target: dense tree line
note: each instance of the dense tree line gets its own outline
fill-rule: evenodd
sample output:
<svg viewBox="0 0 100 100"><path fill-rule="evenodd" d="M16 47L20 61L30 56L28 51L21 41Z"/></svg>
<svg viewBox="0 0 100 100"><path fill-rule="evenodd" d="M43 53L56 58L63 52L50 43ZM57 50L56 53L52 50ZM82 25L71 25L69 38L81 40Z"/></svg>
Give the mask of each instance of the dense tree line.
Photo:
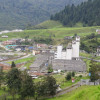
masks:
<svg viewBox="0 0 100 100"><path fill-rule="evenodd" d="M100 15L100 0L89 0L86 2L84 2L79 5L75 6L73 3L70 7L69 5L65 7L65 9L58 13L55 13L57 14L51 16L51 20L57 20L61 22L62 24L63 22L63 25L69 26L73 26L77 23L79 22L83 23L83 26L93 26L100 25L100 19L99 21Z"/></svg>

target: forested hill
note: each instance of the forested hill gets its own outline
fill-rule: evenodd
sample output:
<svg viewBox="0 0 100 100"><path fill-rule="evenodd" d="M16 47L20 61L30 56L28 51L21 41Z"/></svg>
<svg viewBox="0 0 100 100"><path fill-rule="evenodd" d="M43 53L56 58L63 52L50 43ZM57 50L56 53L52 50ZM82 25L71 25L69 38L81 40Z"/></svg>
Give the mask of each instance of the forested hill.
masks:
<svg viewBox="0 0 100 100"><path fill-rule="evenodd" d="M28 25L27 24L31 25L30 24L34 25L42 22L50 18L50 15L55 13L59 11L65 7L65 5L71 4L74 3L76 5L83 1L87 1L85 0L0 0L0 30L9 29L19 28L23 28Z"/></svg>
<svg viewBox="0 0 100 100"><path fill-rule="evenodd" d="M53 20L57 20L61 22L62 23L64 24L62 25L73 26L77 23L81 22L83 25L84 26L93 26L100 25L100 0L88 0L88 1L81 4L77 6L71 5L73 6L66 6L65 9L60 12L55 14L54 16L51 16L52 21Z"/></svg>

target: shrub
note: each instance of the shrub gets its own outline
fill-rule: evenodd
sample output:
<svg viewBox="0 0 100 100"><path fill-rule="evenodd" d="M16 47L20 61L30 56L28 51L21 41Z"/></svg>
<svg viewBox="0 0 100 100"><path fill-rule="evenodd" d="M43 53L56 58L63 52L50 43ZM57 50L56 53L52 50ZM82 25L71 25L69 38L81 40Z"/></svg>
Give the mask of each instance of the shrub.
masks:
<svg viewBox="0 0 100 100"><path fill-rule="evenodd" d="M79 75L80 78L82 78L82 75Z"/></svg>
<svg viewBox="0 0 100 100"><path fill-rule="evenodd" d="M75 72L72 72L72 77L74 77L75 76Z"/></svg>
<svg viewBox="0 0 100 100"><path fill-rule="evenodd" d="M66 78L67 81L71 80L71 73L68 73L65 78Z"/></svg>

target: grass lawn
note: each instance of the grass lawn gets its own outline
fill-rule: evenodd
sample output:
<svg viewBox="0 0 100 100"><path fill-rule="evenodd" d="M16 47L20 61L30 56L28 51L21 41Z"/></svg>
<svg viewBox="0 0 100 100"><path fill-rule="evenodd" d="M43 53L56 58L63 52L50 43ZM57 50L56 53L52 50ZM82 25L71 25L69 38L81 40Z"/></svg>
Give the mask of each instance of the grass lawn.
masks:
<svg viewBox="0 0 100 100"><path fill-rule="evenodd" d="M7 93L8 92L6 92L1 89L0 90L0 96Z"/></svg>
<svg viewBox="0 0 100 100"><path fill-rule="evenodd" d="M25 68L29 69L30 65L34 62L35 58L34 56L29 56L31 57L20 59L13 61L16 63L14 64L19 64L24 62L26 63L22 66L20 67L27 67ZM10 62L6 62L10 64L13 62L11 61Z"/></svg>
<svg viewBox="0 0 100 100"><path fill-rule="evenodd" d="M56 74L52 76L56 79L57 83L58 84L59 84L62 89L63 89L74 84L80 80L80 78L79 77L75 77L75 83L72 83L71 79L70 81L66 81L65 76L68 74L61 74L63 75L59 74Z"/></svg>
<svg viewBox="0 0 100 100"><path fill-rule="evenodd" d="M14 61L16 65L17 64L24 62L28 62L36 60L35 59L35 57L29 57L27 58L19 59ZM13 62L11 61L12 62L6 62L10 64Z"/></svg>
<svg viewBox="0 0 100 100"><path fill-rule="evenodd" d="M100 60L100 56L97 56L93 59L97 60Z"/></svg>
<svg viewBox="0 0 100 100"><path fill-rule="evenodd" d="M90 63L91 60L85 59L82 60L86 63L87 67L87 71L89 71L89 67ZM100 62L96 62L99 64L100 66ZM100 60L99 58L98 60Z"/></svg>
<svg viewBox="0 0 100 100"><path fill-rule="evenodd" d="M31 27L31 29L42 29L40 28L45 29L56 28L60 27L60 28L64 26L58 21L48 20L46 21L44 21L44 22L37 25Z"/></svg>
<svg viewBox="0 0 100 100"><path fill-rule="evenodd" d="M28 59L24 66L25 67L28 69L29 69L30 65L34 62L35 58L36 57L30 57L32 58Z"/></svg>
<svg viewBox="0 0 100 100"><path fill-rule="evenodd" d="M80 56L85 57L92 58L92 54L80 52Z"/></svg>
<svg viewBox="0 0 100 100"><path fill-rule="evenodd" d="M79 79L88 79L90 77L81 77L83 78L78 77L74 77L75 81L76 82L72 83L72 80L68 81L66 81L65 76L68 74L66 73L64 74L57 74L51 75L56 79L57 83L58 84L59 84L62 89L63 89L72 85L78 82L79 81L81 80ZM41 81L42 81L43 77L40 78L36 79L34 79L34 81L35 83Z"/></svg>
<svg viewBox="0 0 100 100"><path fill-rule="evenodd" d="M100 86L81 86L83 87L79 87L78 89L73 90L73 91L66 94L62 95L61 96L49 99L42 99L45 100L100 100Z"/></svg>

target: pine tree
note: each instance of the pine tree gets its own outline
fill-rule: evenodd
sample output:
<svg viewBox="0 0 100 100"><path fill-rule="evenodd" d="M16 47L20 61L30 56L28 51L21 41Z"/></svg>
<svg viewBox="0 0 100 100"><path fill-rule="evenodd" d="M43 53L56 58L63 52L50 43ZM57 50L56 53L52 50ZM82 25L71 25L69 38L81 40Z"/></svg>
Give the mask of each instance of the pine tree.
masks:
<svg viewBox="0 0 100 100"><path fill-rule="evenodd" d="M12 61L11 68L15 68L16 66L14 62L15 61Z"/></svg>

